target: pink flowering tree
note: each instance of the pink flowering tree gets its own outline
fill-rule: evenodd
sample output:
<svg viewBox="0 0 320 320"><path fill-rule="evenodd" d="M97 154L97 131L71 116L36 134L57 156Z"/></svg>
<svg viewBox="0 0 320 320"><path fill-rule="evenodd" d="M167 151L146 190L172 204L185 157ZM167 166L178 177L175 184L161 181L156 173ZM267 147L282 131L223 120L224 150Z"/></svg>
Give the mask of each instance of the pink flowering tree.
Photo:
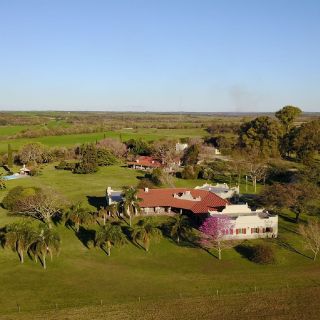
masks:
<svg viewBox="0 0 320 320"><path fill-rule="evenodd" d="M232 226L231 220L229 217L220 215L222 216L216 216L208 217L203 223L200 227L201 234L200 243L204 248L209 249L213 248L217 250L219 260L221 260L221 255L222 249L227 248L232 246L232 241L223 239L225 234L227 229L228 231Z"/></svg>

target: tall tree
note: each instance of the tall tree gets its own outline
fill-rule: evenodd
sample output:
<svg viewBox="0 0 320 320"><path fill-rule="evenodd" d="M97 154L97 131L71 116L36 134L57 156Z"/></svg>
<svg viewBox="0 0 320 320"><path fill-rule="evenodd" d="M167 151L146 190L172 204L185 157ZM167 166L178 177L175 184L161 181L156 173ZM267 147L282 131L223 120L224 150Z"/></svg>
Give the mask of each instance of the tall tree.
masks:
<svg viewBox="0 0 320 320"><path fill-rule="evenodd" d="M261 203L268 208L273 209L277 209L288 208L295 214L296 218L295 217L296 222L299 222L300 215L308 212L309 203L313 200L319 198L319 193L317 188L313 185L309 183L296 183L284 184L276 183L270 186L266 186L260 195Z"/></svg>
<svg viewBox="0 0 320 320"><path fill-rule="evenodd" d="M49 162L50 160L49 154L46 146L40 143L36 142L37 143L30 143L25 145L20 149L18 154L20 162L24 164L31 162L39 164L42 163Z"/></svg>
<svg viewBox="0 0 320 320"><path fill-rule="evenodd" d="M158 241L162 236L161 230L154 226L149 218L143 220L142 220L141 219L138 223L134 228L132 233L132 237L134 241L138 243L142 243L145 250L148 252L150 247L151 240Z"/></svg>
<svg viewBox="0 0 320 320"><path fill-rule="evenodd" d="M229 247L233 244L230 240L226 241L225 242L224 237L226 230L232 227L231 221L229 217L223 216L215 217L217 216L213 216L207 218L200 227L199 229L201 232L201 238L200 242L202 246L209 249L213 248L217 249L219 261L222 257L222 249Z"/></svg>
<svg viewBox="0 0 320 320"><path fill-rule="evenodd" d="M171 166L173 161L176 154L175 149L175 141L171 140L159 140L153 143L153 153L154 157L160 161L161 163L167 167Z"/></svg>
<svg viewBox="0 0 320 320"><path fill-rule="evenodd" d="M7 164L9 168L12 168L13 166L13 153L10 142L8 145L8 157Z"/></svg>
<svg viewBox="0 0 320 320"><path fill-rule="evenodd" d="M246 151L251 152L251 150L258 150L261 155L265 157L270 156L279 156L279 143L283 133L282 129L278 122L266 116L260 116L248 122L242 124L239 131L239 135L238 144L240 148L246 149Z"/></svg>
<svg viewBox="0 0 320 320"><path fill-rule="evenodd" d="M296 150L297 157L301 162L309 163L313 161L316 153L319 153L320 149L320 118L303 124L295 131L295 135L293 139L293 148L295 152Z"/></svg>
<svg viewBox="0 0 320 320"><path fill-rule="evenodd" d="M19 198L13 200L13 203L10 204L11 211L17 214L21 215L28 216L41 221L48 224L50 228L52 225L52 218L53 218L61 213L65 204L64 198L56 192L50 189L32 189L30 193Z"/></svg>
<svg viewBox="0 0 320 320"><path fill-rule="evenodd" d="M96 233L95 240L95 245L101 247L102 249L106 248L108 256L112 255L111 254L111 250L112 246L118 246L123 245L128 242L127 241L126 237L123 233L120 225L111 223L109 223L99 229Z"/></svg>
<svg viewBox="0 0 320 320"><path fill-rule="evenodd" d="M288 106L283 107L283 108L275 113L276 118L280 121L284 128L286 134L287 133L288 133L290 129L290 128L293 124L294 120L303 112L297 107L288 105Z"/></svg>
<svg viewBox="0 0 320 320"><path fill-rule="evenodd" d="M33 252L36 260L37 262L37 257L40 257L42 262L43 267L45 270L47 266L46 262L46 258L49 253L52 262L54 252L55 253L59 252L61 242L59 234L54 230L49 228L48 225L42 223L42 224L39 225L39 228L37 236L31 246Z"/></svg>
<svg viewBox="0 0 320 320"><path fill-rule="evenodd" d="M81 159L79 163L75 166L74 173L83 174L90 174L95 172L98 171L98 167L97 150L94 144L86 144L81 146L80 151Z"/></svg>
<svg viewBox="0 0 320 320"><path fill-rule="evenodd" d="M193 144L185 150L182 160L182 161L184 165L193 165L197 164L199 155L201 150L201 149L200 145L196 144Z"/></svg>
<svg viewBox="0 0 320 320"><path fill-rule="evenodd" d="M183 215L179 214L172 218L170 222L169 221L170 231L170 236L176 239L177 243L181 243L180 242L181 237L186 237L188 233L191 229L191 227L189 219L186 215Z"/></svg>
<svg viewBox="0 0 320 320"><path fill-rule="evenodd" d="M78 203L75 204L71 206L67 214L67 219L72 222L75 226L75 231L79 233L80 225L85 225L90 223L93 222L93 217L91 213L78 202Z"/></svg>
<svg viewBox="0 0 320 320"><path fill-rule="evenodd" d="M309 221L307 225L299 225L299 231L304 240L305 247L313 252L313 257L314 261L315 261L320 250L320 221L315 219Z"/></svg>
<svg viewBox="0 0 320 320"><path fill-rule="evenodd" d="M35 237L35 232L30 222L20 221L21 222L16 222L6 226L5 231L5 245L9 247L13 250L17 252L21 263L24 263L24 256L27 251L34 241Z"/></svg>
<svg viewBox="0 0 320 320"><path fill-rule="evenodd" d="M124 214L129 217L129 223L131 227L132 225L132 216L137 214L140 210L140 208L139 204L142 199L137 197L138 191L136 188L132 187L125 186L123 189L122 198L123 196L123 204Z"/></svg>

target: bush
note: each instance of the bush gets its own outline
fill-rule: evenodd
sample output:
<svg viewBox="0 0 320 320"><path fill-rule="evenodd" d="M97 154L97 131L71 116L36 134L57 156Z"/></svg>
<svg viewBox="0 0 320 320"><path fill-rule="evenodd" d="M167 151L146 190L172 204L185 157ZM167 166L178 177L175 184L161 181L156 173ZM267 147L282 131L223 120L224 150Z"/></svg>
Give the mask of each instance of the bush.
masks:
<svg viewBox="0 0 320 320"><path fill-rule="evenodd" d="M67 170L71 171L75 169L76 163L69 163L69 162L62 160L64 161L62 161L56 166L55 167L56 169L61 170Z"/></svg>
<svg viewBox="0 0 320 320"><path fill-rule="evenodd" d="M139 189L143 189L147 188L151 189L156 187L155 186L148 178L142 178L138 184L137 187Z"/></svg>
<svg viewBox="0 0 320 320"><path fill-rule="evenodd" d="M256 263L263 264L270 264L275 263L275 254L274 250L270 245L266 244L256 244L252 249L252 253L251 260Z"/></svg>
<svg viewBox="0 0 320 320"><path fill-rule="evenodd" d="M200 169L198 166L191 166L189 165L185 167L181 173L181 178L184 179L197 179L199 175Z"/></svg>
<svg viewBox="0 0 320 320"><path fill-rule="evenodd" d="M34 195L37 191L39 189L28 187L30 188L26 188L21 186L17 186L10 190L4 198L2 202L2 206L6 209L10 210L11 211L13 210L16 203L16 202L22 198L32 195Z"/></svg>
<svg viewBox="0 0 320 320"><path fill-rule="evenodd" d="M41 168L39 167L32 167L29 173L30 176L37 176L41 174Z"/></svg>
<svg viewBox="0 0 320 320"><path fill-rule="evenodd" d="M99 149L101 148L97 149L97 162L98 166L109 166L118 163L118 159L112 151L107 149Z"/></svg>
<svg viewBox="0 0 320 320"><path fill-rule="evenodd" d="M75 165L75 170L74 168L73 173L78 174L89 174L94 173L98 171L98 167L93 163L85 162L80 162Z"/></svg>

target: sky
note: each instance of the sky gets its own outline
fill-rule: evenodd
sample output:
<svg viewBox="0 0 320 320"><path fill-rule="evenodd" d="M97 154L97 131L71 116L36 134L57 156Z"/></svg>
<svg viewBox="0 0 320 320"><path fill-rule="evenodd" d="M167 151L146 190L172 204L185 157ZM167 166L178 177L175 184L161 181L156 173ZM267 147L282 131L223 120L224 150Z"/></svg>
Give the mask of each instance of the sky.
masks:
<svg viewBox="0 0 320 320"><path fill-rule="evenodd" d="M229 112L275 111L286 105L295 105L306 111L320 111L320 0L303 0L82 0L0 0L0 110L97 110L120 111L176 111Z"/></svg>

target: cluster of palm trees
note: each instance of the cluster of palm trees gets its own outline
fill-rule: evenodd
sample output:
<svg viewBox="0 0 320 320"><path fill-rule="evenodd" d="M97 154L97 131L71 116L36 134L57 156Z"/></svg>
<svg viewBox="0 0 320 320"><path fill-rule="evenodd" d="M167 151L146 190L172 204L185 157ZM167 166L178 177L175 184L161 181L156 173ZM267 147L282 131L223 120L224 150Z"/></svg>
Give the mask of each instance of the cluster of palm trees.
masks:
<svg viewBox="0 0 320 320"><path fill-rule="evenodd" d="M24 263L24 258L27 253L37 263L39 259L44 269L47 267L47 256L49 255L52 261L54 254L58 254L60 249L60 238L57 232L48 226L47 224L41 223L36 227L29 220L23 220L8 225L6 226L1 238L2 238L3 245L10 248L18 254L21 263Z"/></svg>
<svg viewBox="0 0 320 320"><path fill-rule="evenodd" d="M133 224L133 217L139 213L140 209L139 202L142 200L137 197L137 189L130 187L125 187L123 191L123 200L120 202L114 202L105 208L101 208L97 213L90 212L79 203L72 205L64 216L66 224L73 227L76 234L80 234L81 230L80 227L91 225L97 220L99 227L95 228L93 242L96 247L100 247L109 257L111 254L111 248L115 246L121 246L130 241L148 252L153 241L159 241L162 237L162 232L160 227L154 224L151 217L140 218L138 222ZM54 255L59 253L61 241L59 235L54 228L48 224L42 222L36 226L34 221L24 219L13 223L6 226L1 235L2 245L8 247L17 252L21 263L24 263L26 254L36 262L40 261L45 270L47 266L47 255L52 259ZM171 218L166 226L170 231L170 237L179 243L181 238L186 238L187 234L191 229L189 219L183 215L178 215Z"/></svg>

